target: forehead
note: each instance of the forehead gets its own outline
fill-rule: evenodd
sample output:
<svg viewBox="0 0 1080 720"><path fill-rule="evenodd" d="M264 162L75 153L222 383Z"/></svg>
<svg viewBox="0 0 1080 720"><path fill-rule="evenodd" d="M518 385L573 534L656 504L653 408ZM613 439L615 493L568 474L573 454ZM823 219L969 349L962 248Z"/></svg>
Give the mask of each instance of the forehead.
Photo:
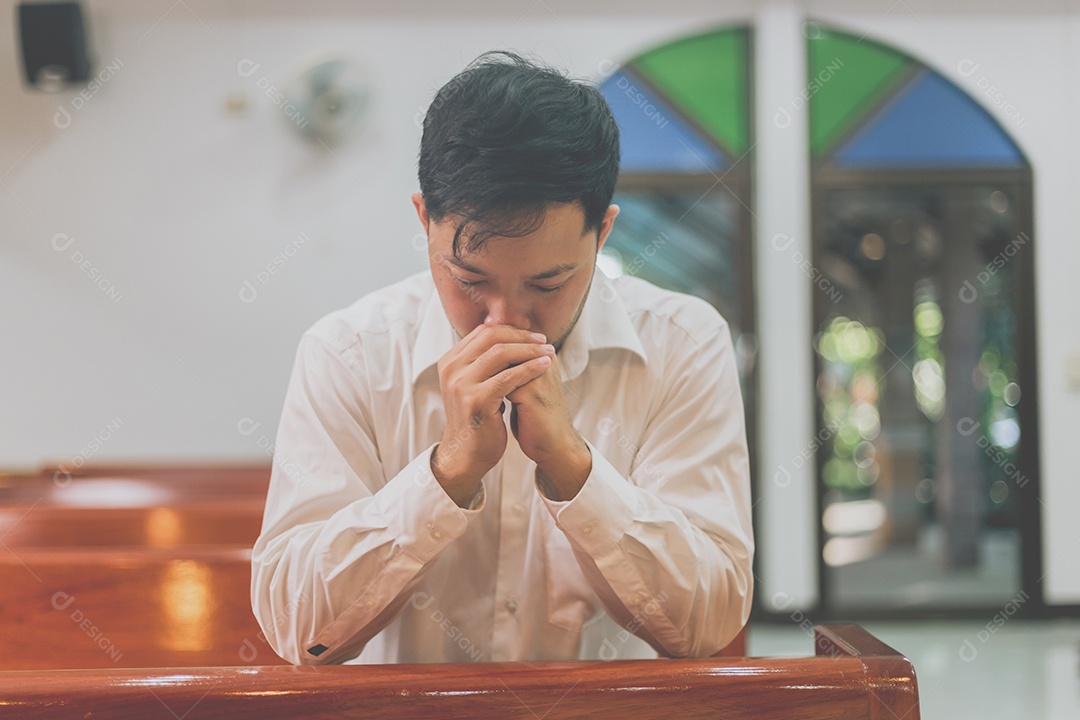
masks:
<svg viewBox="0 0 1080 720"><path fill-rule="evenodd" d="M568 238L577 239L587 234L585 212L580 202L562 203L551 202L539 213L525 211L518 213L491 213L489 222L480 220L465 227L461 235L462 244L473 233L483 241L489 238L516 239ZM442 234L448 231L453 235L464 218L461 214L452 214L435 224Z"/></svg>
<svg viewBox="0 0 1080 720"><path fill-rule="evenodd" d="M552 270L557 266L570 264L579 258L584 251L596 249L592 242L594 233L586 230L584 213L579 203L569 204L549 205L540 221L521 236L505 236L495 235L485 238L479 248L469 250L468 226L459 238L456 256L452 251L452 240L458 226L457 221L440 223L431 237L439 253L454 266L466 271L490 273L501 269L533 268L533 272Z"/></svg>

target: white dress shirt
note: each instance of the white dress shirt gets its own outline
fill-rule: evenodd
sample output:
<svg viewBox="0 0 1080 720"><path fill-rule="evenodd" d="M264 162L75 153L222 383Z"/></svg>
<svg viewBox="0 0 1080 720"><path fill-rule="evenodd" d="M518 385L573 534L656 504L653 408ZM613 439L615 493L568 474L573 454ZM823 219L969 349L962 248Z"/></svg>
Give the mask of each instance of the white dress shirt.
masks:
<svg viewBox="0 0 1080 720"><path fill-rule="evenodd" d="M522 453L511 433L503 460L486 474L465 510L450 498L430 473L430 453L443 436L445 417L436 363L460 339L447 318L429 272L418 273L321 319L300 339L279 428L262 530L252 552L252 604L267 641L280 656L295 664L521 661L709 656L727 645L745 624L751 608L753 537L744 413L728 324L709 303L626 276L613 281L596 270L583 312L558 354L569 412L592 454L592 470L580 492L570 501L551 501L537 482L536 465Z"/></svg>

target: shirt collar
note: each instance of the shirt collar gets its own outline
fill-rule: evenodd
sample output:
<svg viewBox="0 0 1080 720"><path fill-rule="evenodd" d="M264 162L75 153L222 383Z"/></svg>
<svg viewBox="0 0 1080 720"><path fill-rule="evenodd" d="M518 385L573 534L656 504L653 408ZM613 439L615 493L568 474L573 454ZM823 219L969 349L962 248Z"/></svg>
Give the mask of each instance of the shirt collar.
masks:
<svg viewBox="0 0 1080 720"><path fill-rule="evenodd" d="M600 270L594 266L594 275L585 304L577 323L565 341L559 353L563 381L568 382L582 373L587 365L590 353L595 350L610 348L627 350L639 356L644 363L648 359L640 338L631 322L615 284Z"/></svg>
<svg viewBox="0 0 1080 720"><path fill-rule="evenodd" d="M429 272L427 277L430 291L424 303L421 320L417 330L416 340L412 354L412 382L416 383L425 370L436 366L440 358L461 339L447 318L440 297Z"/></svg>
<svg viewBox="0 0 1080 720"><path fill-rule="evenodd" d="M627 350L639 356L644 363L648 361L643 345L628 315L615 284L596 267L586 301L577 323L565 341L558 355L564 383L583 373L593 350L611 348ZM432 281L431 291L425 301L412 355L412 378L414 385L426 370L437 365L439 359L461 339L447 318L438 291Z"/></svg>

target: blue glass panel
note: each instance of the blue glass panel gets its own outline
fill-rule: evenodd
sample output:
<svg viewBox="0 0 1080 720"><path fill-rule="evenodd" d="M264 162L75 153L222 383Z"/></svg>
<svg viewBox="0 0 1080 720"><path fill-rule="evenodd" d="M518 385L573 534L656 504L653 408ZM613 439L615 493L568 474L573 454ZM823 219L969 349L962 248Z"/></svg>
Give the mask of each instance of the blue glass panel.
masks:
<svg viewBox="0 0 1080 720"><path fill-rule="evenodd" d="M968 95L937 73L923 69L837 151L834 162L838 167L1021 167L1026 164L1019 150L995 120Z"/></svg>
<svg viewBox="0 0 1080 720"><path fill-rule="evenodd" d="M670 105L657 97L633 75L621 70L599 85L610 106L620 130L621 168L623 172L660 172L695 173L724 171L728 164L726 158L673 110Z"/></svg>

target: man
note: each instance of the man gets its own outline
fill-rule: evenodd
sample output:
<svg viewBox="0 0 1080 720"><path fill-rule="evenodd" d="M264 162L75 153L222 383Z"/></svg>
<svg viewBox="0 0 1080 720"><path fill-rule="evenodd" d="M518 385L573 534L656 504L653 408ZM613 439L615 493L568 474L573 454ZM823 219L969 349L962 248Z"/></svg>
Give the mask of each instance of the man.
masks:
<svg viewBox="0 0 1080 720"><path fill-rule="evenodd" d="M317 322L301 339L283 410L263 527L253 553L252 602L267 640L280 656L296 664L599 659L713 655L731 640L748 619L752 593L749 473L741 399L728 325L708 303L630 278L612 283L594 265L619 210L611 203L619 164L618 128L599 91L509 53L487 53L439 90L425 117L419 162L420 191L411 198L427 238L430 269L383 289Z"/></svg>

